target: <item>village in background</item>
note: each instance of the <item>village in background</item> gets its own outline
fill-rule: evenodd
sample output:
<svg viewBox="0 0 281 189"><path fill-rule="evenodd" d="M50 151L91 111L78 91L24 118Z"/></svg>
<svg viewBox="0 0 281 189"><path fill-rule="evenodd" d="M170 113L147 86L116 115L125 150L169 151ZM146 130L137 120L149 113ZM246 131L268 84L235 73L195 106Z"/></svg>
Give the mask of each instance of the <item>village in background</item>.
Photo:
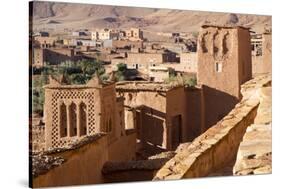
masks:
<svg viewBox="0 0 281 189"><path fill-rule="evenodd" d="M30 72L30 165L31 187L42 187L153 180L164 180L216 176L264 174L271 173L271 78L272 60L271 17L267 16L160 9L45 2L30 2L29 66Z"/></svg>

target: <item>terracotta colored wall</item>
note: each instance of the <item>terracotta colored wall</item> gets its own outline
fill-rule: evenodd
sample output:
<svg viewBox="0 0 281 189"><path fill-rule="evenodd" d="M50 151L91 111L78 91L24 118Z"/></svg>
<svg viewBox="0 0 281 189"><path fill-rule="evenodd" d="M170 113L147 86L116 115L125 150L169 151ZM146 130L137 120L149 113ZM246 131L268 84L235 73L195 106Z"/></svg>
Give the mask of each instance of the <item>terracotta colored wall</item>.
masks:
<svg viewBox="0 0 281 189"><path fill-rule="evenodd" d="M145 67L149 66L152 66L152 64L158 64L162 63L164 59L163 54L155 53L128 53L127 61L127 65L128 64L132 66L132 64L138 64L140 69L141 67L148 69Z"/></svg>
<svg viewBox="0 0 281 189"><path fill-rule="evenodd" d="M188 88L185 90L186 96L186 107L187 121L186 125L187 129L187 141L191 141L196 137L200 135L204 130L204 114L203 103L204 101L202 100L203 94L202 90L200 89L194 88Z"/></svg>
<svg viewBox="0 0 281 189"><path fill-rule="evenodd" d="M44 61L48 62L48 63L56 65L61 63L65 61L75 61L74 53L73 49L44 49Z"/></svg>
<svg viewBox="0 0 281 189"><path fill-rule="evenodd" d="M229 117L215 125L197 138L191 143L191 145L184 149L180 152L173 158L164 165L158 172L154 178L154 180L163 180L187 178L198 177L203 177L217 170L222 168L230 162L236 158L236 154L240 143L246 130L247 126L253 123L254 119L256 115L258 104L258 100L254 103L250 102L249 103L245 102L230 113ZM236 117L232 117L236 112L240 112L240 115ZM178 156L181 157L179 160Z"/></svg>
<svg viewBox="0 0 281 189"><path fill-rule="evenodd" d="M59 166L52 169L45 174L41 175L37 177L33 180L33 186L36 187L64 186L67 185L82 185L89 184L104 183L104 179L101 171L103 166L105 162L110 161L127 161L135 159L136 145L136 133L132 132L124 135L114 141L109 142L110 136L108 135L77 149L61 153L55 154L55 156L61 156L65 158L66 162Z"/></svg>
<svg viewBox="0 0 281 189"><path fill-rule="evenodd" d="M197 54L195 53L181 53L180 56L180 63L178 67L177 65L176 71L190 72L197 73Z"/></svg>
<svg viewBox="0 0 281 189"><path fill-rule="evenodd" d="M251 80L244 85L241 91L243 94L243 100L235 106L235 108L219 122L197 138L189 145L180 151L159 170L153 180L163 180L187 178L198 177L203 177L215 172L228 165L235 160L239 145L246 131L247 127L253 123L256 117L258 107L260 102L260 98L257 94L257 92L261 87L266 86L271 82L271 77L262 77Z"/></svg>
<svg viewBox="0 0 281 189"><path fill-rule="evenodd" d="M107 117L102 114L101 104L100 95L100 90L94 89L80 88L72 89L61 87L54 88L50 87L51 88L45 88L44 116L46 120L45 130L46 150L50 147L59 147L64 144L68 143L68 142L76 139L76 136L70 137L60 137L60 126L59 105L62 101L66 104L74 103L79 104L81 101L85 103L88 108L86 113L87 121L86 119L87 129L87 135L100 132L100 127L103 127L105 123L104 119ZM90 93L90 97L84 95Z"/></svg>
<svg viewBox="0 0 281 189"><path fill-rule="evenodd" d="M107 147L107 137L102 137L96 141L82 147L76 150L71 151L67 153L63 154L68 157L66 162L62 164L62 165L51 170L45 174L37 177L33 180L33 187L48 187L55 186L76 185L89 184L102 183L103 181L101 170L104 163L108 160L108 156Z"/></svg>
<svg viewBox="0 0 281 189"><path fill-rule="evenodd" d="M201 29L198 40L198 72L197 76L198 84L202 85L204 97L205 115L206 115L205 122L206 129L213 125L231 110L241 97L240 90L240 85L251 78L251 51L249 31L247 29L239 28L206 27Z"/></svg>
<svg viewBox="0 0 281 189"><path fill-rule="evenodd" d="M108 160L111 161L126 161L135 160L136 154L135 155L136 149L136 134L135 132L127 135L125 135L123 136L109 145L108 154Z"/></svg>
<svg viewBox="0 0 281 189"><path fill-rule="evenodd" d="M138 48L142 48L143 46L143 42L141 41L133 41L113 40L112 42L112 46L116 48L123 48L127 46L130 46Z"/></svg>
<svg viewBox="0 0 281 189"><path fill-rule="evenodd" d="M238 34L237 38L238 42L238 57L239 57L238 61L239 67L239 73L240 73L239 77L240 85L249 80L252 79L252 60L251 53L251 39L249 31L245 29L239 28L238 29ZM239 90L240 92L240 88L239 86Z"/></svg>
<svg viewBox="0 0 281 189"><path fill-rule="evenodd" d="M110 86L103 87L101 90L100 96L101 108L101 131L104 132L109 132L110 128L112 131L110 135L112 139L113 137L114 139L114 135L116 127L115 128L116 122L116 106L117 108L116 98L115 85L108 85ZM110 125L111 123L111 127Z"/></svg>
<svg viewBox="0 0 281 189"><path fill-rule="evenodd" d="M32 59L32 64L33 66L37 66L40 67L44 65L44 60L43 49L39 48L33 48L32 53L33 53L32 56L33 54Z"/></svg>
<svg viewBox="0 0 281 189"><path fill-rule="evenodd" d="M198 83L206 85L211 88L228 93L230 95L235 97L239 97L240 93L239 78L239 63L238 44L239 46L238 37L238 29L218 29L215 27L211 27L209 28L205 28L201 30L199 35L198 42L198 73L197 75ZM216 62L222 65L221 73L216 71ZM223 46L223 41L226 43Z"/></svg>
<svg viewBox="0 0 281 189"><path fill-rule="evenodd" d="M142 141L148 145L152 143L159 146L166 147L165 137L165 133L166 103L166 97L165 93L160 94L160 93L152 91L121 91L123 92L117 90L118 93L125 98L124 104L126 108L125 111L125 124L127 128L132 128L134 123L135 123L134 119L136 119L134 114L128 107L134 108L135 106L138 112L137 117L141 119L141 124L137 125L139 131L138 136L142 137Z"/></svg>
<svg viewBox="0 0 281 189"><path fill-rule="evenodd" d="M180 115L181 119L181 127L179 132L180 136L180 142L184 142L188 141L188 127L187 116L188 118L187 111L188 107L185 105L187 104L186 99L187 101L185 92L184 87L179 87L171 90L167 92L167 96L166 117L167 130L168 135L167 142L167 146L168 150L173 148L172 144L175 139L173 139L173 133L176 126L173 122L173 118Z"/></svg>

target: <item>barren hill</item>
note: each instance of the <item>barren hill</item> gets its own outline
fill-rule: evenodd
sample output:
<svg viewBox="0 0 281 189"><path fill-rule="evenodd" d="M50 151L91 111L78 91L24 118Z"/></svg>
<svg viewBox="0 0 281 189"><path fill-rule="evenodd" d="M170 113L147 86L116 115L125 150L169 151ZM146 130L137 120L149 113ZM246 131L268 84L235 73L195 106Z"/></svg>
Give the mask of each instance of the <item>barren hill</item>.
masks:
<svg viewBox="0 0 281 189"><path fill-rule="evenodd" d="M220 25L231 24L249 27L258 32L262 32L265 27L271 27L271 16L240 14L220 13L212 12L177 10L168 9L146 8L127 7L84 4L48 2L35 2L34 5L33 20L34 29L42 29L47 30L51 29L56 30L63 30L68 29L68 30L85 28L89 29L94 28L102 28L106 27L113 28L121 27L125 28L132 27L139 27L145 30L168 32L172 31L183 32L188 32L197 31L202 24L216 24Z"/></svg>

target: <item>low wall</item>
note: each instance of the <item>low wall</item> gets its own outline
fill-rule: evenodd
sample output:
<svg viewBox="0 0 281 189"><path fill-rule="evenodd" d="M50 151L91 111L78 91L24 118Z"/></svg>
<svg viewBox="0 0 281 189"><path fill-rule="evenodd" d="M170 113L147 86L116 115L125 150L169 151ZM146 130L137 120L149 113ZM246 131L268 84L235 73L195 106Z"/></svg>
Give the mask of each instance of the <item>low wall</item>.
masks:
<svg viewBox="0 0 281 189"><path fill-rule="evenodd" d="M259 99L256 92L263 86L267 85L271 81L271 77L261 76L244 84L241 91L243 98L241 102L237 104L233 110L219 122L197 138L189 145L183 149L173 158L169 161L159 170L153 180L163 180L187 178L206 176L215 171L222 168L235 159L239 145L248 126L253 123L257 113L257 109L259 105Z"/></svg>
<svg viewBox="0 0 281 189"><path fill-rule="evenodd" d="M103 181L101 172L103 164L108 160L108 154L106 149L107 147L107 137L105 136L97 140L77 149L55 154L56 156L63 157L67 161L61 165L50 170L45 174L37 176L38 177L33 178L33 187L46 187L57 186L76 185L87 184L102 183Z"/></svg>
<svg viewBox="0 0 281 189"><path fill-rule="evenodd" d="M108 139L109 135L102 136L93 141L81 146L74 149L67 150L63 152L57 152L49 154L50 156L55 157L61 157L66 161L60 165L56 167L55 166L49 170L45 174L41 174L33 178L33 187L49 187L56 186L77 185L81 185L103 183L105 182L104 178L102 174L102 169L104 164L109 161L127 161L135 159L136 145L136 133L127 129L125 135L119 138L111 143L109 143Z"/></svg>
<svg viewBox="0 0 281 189"><path fill-rule="evenodd" d="M129 133L124 136L119 140L115 141L114 143L110 144L108 151L108 155L109 161L125 161L134 160L136 156L135 157L136 147L136 132L132 132L134 133Z"/></svg>
<svg viewBox="0 0 281 189"><path fill-rule="evenodd" d="M108 162L104 165L103 169L103 173L104 177L106 183L121 182L145 181L151 181L155 175L156 173L170 158L158 158L160 159L156 159L140 160L136 161L116 162Z"/></svg>

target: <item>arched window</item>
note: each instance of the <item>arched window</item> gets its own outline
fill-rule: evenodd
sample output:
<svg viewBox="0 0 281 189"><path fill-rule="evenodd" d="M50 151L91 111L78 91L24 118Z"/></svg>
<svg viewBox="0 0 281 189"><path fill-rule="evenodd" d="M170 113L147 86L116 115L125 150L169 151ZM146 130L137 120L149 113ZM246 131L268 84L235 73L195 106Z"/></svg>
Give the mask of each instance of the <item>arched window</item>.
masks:
<svg viewBox="0 0 281 189"><path fill-rule="evenodd" d="M60 137L66 137L67 135L67 119L66 110L66 106L63 102L59 107L59 123Z"/></svg>
<svg viewBox="0 0 281 189"><path fill-rule="evenodd" d="M87 134L87 116L86 112L87 108L86 104L82 102L80 105L80 135L82 136Z"/></svg>
<svg viewBox="0 0 281 189"><path fill-rule="evenodd" d="M76 136L77 134L77 111L76 104L72 102L69 108L70 114L70 124L69 122L70 126L70 136Z"/></svg>

